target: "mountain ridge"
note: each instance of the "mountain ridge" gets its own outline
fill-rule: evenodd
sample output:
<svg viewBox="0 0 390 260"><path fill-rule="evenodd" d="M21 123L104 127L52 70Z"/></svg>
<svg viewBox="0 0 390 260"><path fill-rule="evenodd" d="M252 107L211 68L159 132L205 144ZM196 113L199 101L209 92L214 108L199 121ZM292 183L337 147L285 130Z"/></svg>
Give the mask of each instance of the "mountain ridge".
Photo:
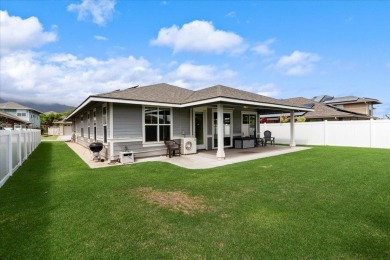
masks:
<svg viewBox="0 0 390 260"><path fill-rule="evenodd" d="M56 103L50 104L46 104L30 102L14 100L5 100L1 98L0 99L0 103L10 102L14 102L22 105L36 110L44 113L47 112L53 111L54 112L60 113L70 109L74 109L75 107L70 106Z"/></svg>

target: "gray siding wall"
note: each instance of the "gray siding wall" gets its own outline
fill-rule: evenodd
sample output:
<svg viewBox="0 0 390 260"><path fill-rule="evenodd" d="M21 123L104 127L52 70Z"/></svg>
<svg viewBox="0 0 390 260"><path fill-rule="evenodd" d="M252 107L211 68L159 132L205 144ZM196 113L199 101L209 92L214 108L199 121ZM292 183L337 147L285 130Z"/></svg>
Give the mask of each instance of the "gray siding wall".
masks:
<svg viewBox="0 0 390 260"><path fill-rule="evenodd" d="M188 136L189 134L190 136L190 109L186 108L173 108L173 126L172 124L173 130L173 137L180 137L184 134Z"/></svg>
<svg viewBox="0 0 390 260"><path fill-rule="evenodd" d="M122 152L128 151L132 151L135 153L134 157L137 158L160 155L165 155L166 151L165 145L163 144L158 146L148 147L143 147L142 141L137 141L133 142L122 142L114 143L114 151L115 159L119 159L119 153Z"/></svg>
<svg viewBox="0 0 390 260"><path fill-rule="evenodd" d="M116 138L129 138L129 139L133 138L142 139L142 106L140 105L116 104L114 104L113 115L113 137Z"/></svg>
<svg viewBox="0 0 390 260"><path fill-rule="evenodd" d="M90 143L94 141L93 130L94 125L93 122L93 111L96 107L96 128L97 136L96 138L98 142L103 142L102 107L103 103L98 103L93 105L92 105L85 108L76 114L74 118L74 128L76 135L76 142L81 145L88 148ZM110 121L110 106L111 105L107 104L107 139L109 138L110 134L109 119ZM108 144L106 144L103 149L100 153L101 156L107 160L109 157L109 153ZM89 122L90 130L90 139L88 139L88 110L90 113L90 124ZM80 118L83 114L83 119L84 137L81 137L81 129L82 127Z"/></svg>

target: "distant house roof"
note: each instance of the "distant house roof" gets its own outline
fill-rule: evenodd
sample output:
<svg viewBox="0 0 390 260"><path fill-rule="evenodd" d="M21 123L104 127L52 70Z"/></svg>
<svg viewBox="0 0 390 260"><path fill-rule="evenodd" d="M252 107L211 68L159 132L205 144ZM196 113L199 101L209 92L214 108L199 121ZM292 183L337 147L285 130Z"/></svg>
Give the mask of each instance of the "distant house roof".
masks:
<svg viewBox="0 0 390 260"><path fill-rule="evenodd" d="M40 114L42 114L43 113L35 109L28 107L22 105L15 102L6 102L4 103L0 103L0 109L10 109L31 110L36 112Z"/></svg>
<svg viewBox="0 0 390 260"><path fill-rule="evenodd" d="M356 103L366 103L381 104L381 102L379 100L371 98L364 98L366 97L361 98L354 96L347 96L343 97L336 97L332 99L324 101L325 104L332 104L336 105L337 104Z"/></svg>
<svg viewBox="0 0 390 260"><path fill-rule="evenodd" d="M370 118L370 116L365 115L348 111L334 107L331 107L323 103L313 101L312 99L309 99L301 97L298 97L294 98L286 99L286 100L294 104L299 105L311 104L315 105L313 107L314 111L304 113L304 117L308 119L313 118L311 119L318 118L331 118L338 117L336 118L345 117Z"/></svg>
<svg viewBox="0 0 390 260"><path fill-rule="evenodd" d="M276 99L237 89L225 86L219 85L214 86L195 91L163 83L141 87L133 87L123 90L119 90L101 94L93 95L89 97L78 107L70 114L68 118L72 117L77 111L90 102L94 101L105 102L130 103L138 104L159 105L159 104L176 107L188 107L198 105L207 104L215 102L227 102L253 105L257 106L272 107L280 109L292 110L311 111L311 109L303 106L290 103L289 101Z"/></svg>

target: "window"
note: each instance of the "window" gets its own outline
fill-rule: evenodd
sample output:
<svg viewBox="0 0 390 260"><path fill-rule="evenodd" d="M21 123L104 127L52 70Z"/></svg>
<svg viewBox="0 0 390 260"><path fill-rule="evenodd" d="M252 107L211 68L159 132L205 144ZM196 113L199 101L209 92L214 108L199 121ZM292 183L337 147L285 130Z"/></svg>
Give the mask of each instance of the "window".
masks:
<svg viewBox="0 0 390 260"><path fill-rule="evenodd" d="M148 107L144 107L144 112L145 136L144 138L145 142L160 142L171 139L170 135L171 127L171 108Z"/></svg>
<svg viewBox="0 0 390 260"><path fill-rule="evenodd" d="M83 122L84 117L82 114L80 117L80 121L81 133L81 137L84 137L84 120Z"/></svg>
<svg viewBox="0 0 390 260"><path fill-rule="evenodd" d="M107 143L107 104L103 104L102 111L102 117L103 133L103 143Z"/></svg>
<svg viewBox="0 0 390 260"><path fill-rule="evenodd" d="M87 129L88 139L90 139L90 111L88 111L87 114Z"/></svg>
<svg viewBox="0 0 390 260"><path fill-rule="evenodd" d="M254 136L256 131L256 114L243 114L242 117L242 130L243 136Z"/></svg>
<svg viewBox="0 0 390 260"><path fill-rule="evenodd" d="M26 117L27 114L24 112L18 112L17 115L19 117Z"/></svg>
<svg viewBox="0 0 390 260"><path fill-rule="evenodd" d="M96 141L97 136L96 121L96 107L93 111L93 125L94 137L94 141Z"/></svg>

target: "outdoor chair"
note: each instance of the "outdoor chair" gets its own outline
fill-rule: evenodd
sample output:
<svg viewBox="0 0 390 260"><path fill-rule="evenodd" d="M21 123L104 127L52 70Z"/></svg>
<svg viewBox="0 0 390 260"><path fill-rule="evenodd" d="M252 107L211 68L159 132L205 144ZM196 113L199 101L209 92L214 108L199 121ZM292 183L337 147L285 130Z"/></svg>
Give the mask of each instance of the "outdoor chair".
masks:
<svg viewBox="0 0 390 260"><path fill-rule="evenodd" d="M165 143L167 149L166 152L166 156L170 155L169 156L170 159L172 156L179 155L180 157L181 153L181 144L176 142L177 141L171 140L167 140L163 142Z"/></svg>
<svg viewBox="0 0 390 260"><path fill-rule="evenodd" d="M255 146L258 147L261 143L261 146L264 146L264 140L265 139L256 137L256 131L254 135L250 135L250 138L255 140Z"/></svg>
<svg viewBox="0 0 390 260"><path fill-rule="evenodd" d="M264 143L265 147L268 141L269 143L270 141L271 145L275 145L275 137L272 137L272 135L270 131L269 130L265 130L267 131L264 131Z"/></svg>

